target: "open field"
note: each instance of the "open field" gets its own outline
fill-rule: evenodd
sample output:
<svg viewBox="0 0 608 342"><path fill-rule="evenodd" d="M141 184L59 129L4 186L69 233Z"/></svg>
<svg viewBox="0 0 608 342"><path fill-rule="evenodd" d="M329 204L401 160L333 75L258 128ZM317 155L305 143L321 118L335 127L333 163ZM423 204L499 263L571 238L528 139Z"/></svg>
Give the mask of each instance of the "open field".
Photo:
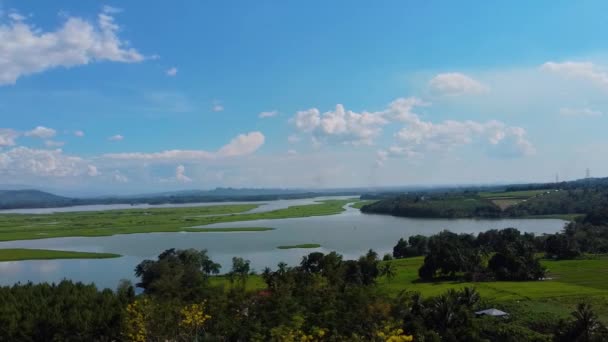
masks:
<svg viewBox="0 0 608 342"><path fill-rule="evenodd" d="M8 214L0 215L0 241L50 238L76 236L107 236L121 234L188 231L193 232L209 232L210 230L200 229L191 227L225 222L246 221L265 219L276 219L328 215L336 214L344 211L343 206L356 200L349 199L345 200L328 200L308 205L293 206L288 208L258 213L243 213L259 206L256 204L224 205L196 207L140 209L115 210L91 212L73 212L46 214Z"/></svg>
<svg viewBox="0 0 608 342"><path fill-rule="evenodd" d="M478 196L485 198L508 198L521 199L525 199L545 193L551 190L545 189L539 190L533 190L519 191L497 192L480 192Z"/></svg>
<svg viewBox="0 0 608 342"><path fill-rule="evenodd" d="M307 244L289 245L278 246L277 248L280 249L299 249L316 248L320 248L321 246L320 244L308 243Z"/></svg>
<svg viewBox="0 0 608 342"><path fill-rule="evenodd" d="M542 260L542 264L547 267L550 280L540 281L514 282L464 282L458 281L422 282L418 280L418 268L422 265L423 257L400 259L390 261L395 266L396 276L392 279L380 278L378 285L379 291L391 296L396 296L402 291L418 291L425 297L435 296L443 293L449 289L458 289L468 286L476 288L483 300L490 305L498 307L510 312L517 312L523 315L533 316L538 315L551 315L566 318L578 303L585 300L593 304L595 311L603 321L608 322L608 256L598 256L589 259L556 261L548 260ZM257 290L264 289L265 285L260 276L251 276L247 286L248 290ZM212 281L216 284L221 284L229 281L224 277L214 277Z"/></svg>
<svg viewBox="0 0 608 342"><path fill-rule="evenodd" d="M65 251L52 250L34 249L27 249L18 248L14 249L0 249L0 262L8 261L29 260L67 259L99 259L121 257L117 254L107 253L95 253L87 252Z"/></svg>
<svg viewBox="0 0 608 342"><path fill-rule="evenodd" d="M544 194L550 190L529 190L525 191L518 191L496 192L480 192L478 195L482 198L490 200L499 207L503 210L509 207L517 204L532 197Z"/></svg>
<svg viewBox="0 0 608 342"><path fill-rule="evenodd" d="M351 207L356 209L360 209L365 205L377 202L379 200L361 200L363 201L359 201L352 204Z"/></svg>

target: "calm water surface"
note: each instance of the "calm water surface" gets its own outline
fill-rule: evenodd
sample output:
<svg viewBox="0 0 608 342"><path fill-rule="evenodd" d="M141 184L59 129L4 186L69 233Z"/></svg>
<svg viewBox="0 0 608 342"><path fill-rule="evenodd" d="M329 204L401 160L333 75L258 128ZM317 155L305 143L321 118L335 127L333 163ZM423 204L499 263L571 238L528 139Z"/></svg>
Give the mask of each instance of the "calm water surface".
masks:
<svg viewBox="0 0 608 342"><path fill-rule="evenodd" d="M38 248L116 253L124 256L120 258L96 260L63 260L0 262L0 284L9 285L18 282L59 281L64 278L95 283L99 286L114 288L120 279L130 279L135 281L133 271L136 265L144 259L154 258L165 249L172 248L182 249L186 248L207 249L212 258L223 266L222 271L229 271L232 256L239 256L250 260L254 269L261 271L265 266L275 267L280 260L294 265L314 249L280 250L276 246L306 243L317 243L323 246L316 251L327 252L336 250L347 258L355 258L372 248L381 255L390 251L399 238L417 234L430 235L445 229L460 233L475 233L495 228L516 227L522 231L540 234L558 232L566 221L551 219L507 219L503 220L445 219L418 219L362 214L359 210L348 207L346 211L337 215L301 218L223 223L205 227L263 226L277 228L273 231L259 232L208 233L154 233L110 236L106 237L75 237L22 241L0 242L0 248ZM269 202L267 211L291 205L311 203L313 199Z"/></svg>

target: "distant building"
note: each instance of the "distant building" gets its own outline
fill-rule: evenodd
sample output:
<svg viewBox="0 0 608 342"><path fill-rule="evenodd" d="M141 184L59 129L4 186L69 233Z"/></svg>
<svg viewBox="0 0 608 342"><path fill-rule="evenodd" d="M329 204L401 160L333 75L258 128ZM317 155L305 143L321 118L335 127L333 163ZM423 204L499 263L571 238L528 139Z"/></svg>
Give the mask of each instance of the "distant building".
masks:
<svg viewBox="0 0 608 342"><path fill-rule="evenodd" d="M475 312L476 316L484 316L503 317L507 317L510 315L509 314L505 312L494 308L490 308L490 309L483 310Z"/></svg>

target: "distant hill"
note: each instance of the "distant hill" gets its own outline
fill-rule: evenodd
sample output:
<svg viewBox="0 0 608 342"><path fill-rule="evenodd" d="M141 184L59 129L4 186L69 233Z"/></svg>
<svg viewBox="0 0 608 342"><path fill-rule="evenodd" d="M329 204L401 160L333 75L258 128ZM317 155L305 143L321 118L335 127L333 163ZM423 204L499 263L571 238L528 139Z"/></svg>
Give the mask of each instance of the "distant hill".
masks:
<svg viewBox="0 0 608 342"><path fill-rule="evenodd" d="M267 201L285 199L293 199L310 198L324 196L359 196L360 192L348 191L322 192L309 192L301 190L269 189L243 189L220 188L208 191L200 190L193 190L126 196L109 196L90 198L65 197L38 190L0 190L0 209L42 208L61 207L79 205L106 204L150 204L216 202L239 201Z"/></svg>
<svg viewBox="0 0 608 342"><path fill-rule="evenodd" d="M71 198L59 196L49 193L37 190L28 190L0 190L0 209L32 208L49 207L57 207L73 205L77 201Z"/></svg>

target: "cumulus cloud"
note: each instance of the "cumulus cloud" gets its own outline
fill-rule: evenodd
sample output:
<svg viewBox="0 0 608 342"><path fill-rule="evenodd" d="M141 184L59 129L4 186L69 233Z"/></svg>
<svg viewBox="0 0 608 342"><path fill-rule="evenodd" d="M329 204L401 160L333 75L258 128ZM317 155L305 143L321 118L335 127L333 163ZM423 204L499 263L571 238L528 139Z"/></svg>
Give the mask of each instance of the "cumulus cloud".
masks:
<svg viewBox="0 0 608 342"><path fill-rule="evenodd" d="M478 140L485 141L491 145L498 145L507 141L509 146L515 147L511 151L512 155L516 154L524 156L533 154L535 150L531 143L526 139L526 132L523 128L510 126L495 120L481 123L474 121L461 121L447 120L440 123L436 123L419 120L414 120L395 135L399 143L388 153L395 155L404 155L411 157L426 151L449 151L457 147L473 143Z"/></svg>
<svg viewBox="0 0 608 342"><path fill-rule="evenodd" d="M541 66L541 70L558 74L570 78L575 78L587 80L603 87L608 87L608 72L604 69L590 62L573 62L575 61L557 62L550 61L545 63Z"/></svg>
<svg viewBox="0 0 608 342"><path fill-rule="evenodd" d="M68 17L61 27L54 31L43 31L34 25L27 22L23 16L12 16L11 21L5 24L0 24L0 64L0 85L14 84L20 77L59 67L73 67L99 61L106 61L130 63L143 61L145 58L136 50L129 47L127 42L117 37L121 27L115 22L113 15L117 12L105 6L103 12L97 15L97 22L90 22L84 19L76 17Z"/></svg>
<svg viewBox="0 0 608 342"><path fill-rule="evenodd" d="M336 110L321 114L317 108L297 112L291 120L296 129L302 133L309 133L314 144L318 145L322 141L335 141L356 144L371 144L376 137L380 134L384 126L390 124L400 124L404 126L395 134L396 142L392 146L377 151L376 162L377 166L382 166L389 157L404 157L409 158L422 157L425 153L449 151L457 147L478 142L482 142L489 146L491 151L497 155L520 156L526 156L535 153L535 149L529 141L525 130L520 127L510 126L500 121L492 120L487 122L447 120L439 123L424 120L414 112L415 107L431 105L417 98L397 98L381 111L358 113L346 111L342 105L337 105Z"/></svg>
<svg viewBox="0 0 608 342"><path fill-rule="evenodd" d="M0 147L7 146L14 146L15 144L15 140L19 137L20 133L12 129L10 129L0 128Z"/></svg>
<svg viewBox="0 0 608 342"><path fill-rule="evenodd" d="M166 75L170 77L176 76L178 71L179 70L175 67L172 67L167 70L166 71Z"/></svg>
<svg viewBox="0 0 608 342"><path fill-rule="evenodd" d="M122 153L106 154L102 156L105 158L119 160L145 160L150 161L201 160L206 160L225 157L237 157L251 154L258 150L264 143L266 137L260 132L257 131L246 134L242 134L234 138L228 143L215 152L211 152L202 150L170 150L153 153L144 153L140 152L128 153Z"/></svg>
<svg viewBox="0 0 608 342"><path fill-rule="evenodd" d="M43 139L53 138L56 134L56 130L42 126L37 126L37 127L31 130L24 133L25 136L31 137L35 137Z"/></svg>
<svg viewBox="0 0 608 342"><path fill-rule="evenodd" d="M454 95L477 94L482 93L487 91L489 88L471 77L461 73L455 72L449 73L442 73L435 76L429 81L429 85L432 91L442 95Z"/></svg>
<svg viewBox="0 0 608 342"><path fill-rule="evenodd" d="M74 130L74 135L77 137L82 137L86 134L81 130L76 130L75 132Z"/></svg>
<svg viewBox="0 0 608 342"><path fill-rule="evenodd" d="M570 117L598 117L603 115L602 111L595 110L588 108L570 108L562 107L564 108L560 108L559 113L561 116Z"/></svg>
<svg viewBox="0 0 608 342"><path fill-rule="evenodd" d="M272 111L266 111L262 112L257 116L260 118L267 118L274 117L278 115L278 111L274 110Z"/></svg>
<svg viewBox="0 0 608 342"><path fill-rule="evenodd" d="M287 152L288 155L293 156L298 154L296 150L293 149L289 149Z"/></svg>
<svg viewBox="0 0 608 342"><path fill-rule="evenodd" d="M265 140L264 135L260 132L257 131L246 134L242 134L232 139L229 143L218 150L217 155L221 157L231 157L236 156L247 155L252 153L256 151L264 144Z"/></svg>
<svg viewBox="0 0 608 342"><path fill-rule="evenodd" d="M119 134L118 134L108 137L108 140L111 141L122 141L124 138L125 137Z"/></svg>
<svg viewBox="0 0 608 342"><path fill-rule="evenodd" d="M380 134L382 126L388 123L382 113L370 113L368 112L358 113L345 109L343 105L338 104L334 111L329 111L322 114L317 108L313 108L306 110L297 112L291 121L299 131L311 133L318 139L337 140L341 142L357 145L362 144L371 144L374 138Z"/></svg>
<svg viewBox="0 0 608 342"><path fill-rule="evenodd" d="M85 174L89 171L87 162L79 157L64 155L61 149L47 150L32 149L27 147L19 146L4 152L0 153L0 174L4 176L27 176L50 177L62 177L79 176Z"/></svg>
<svg viewBox="0 0 608 342"><path fill-rule="evenodd" d="M185 173L185 168L183 165L179 165L176 167L175 176L177 181L183 183L187 183L192 181L192 179L186 176Z"/></svg>

